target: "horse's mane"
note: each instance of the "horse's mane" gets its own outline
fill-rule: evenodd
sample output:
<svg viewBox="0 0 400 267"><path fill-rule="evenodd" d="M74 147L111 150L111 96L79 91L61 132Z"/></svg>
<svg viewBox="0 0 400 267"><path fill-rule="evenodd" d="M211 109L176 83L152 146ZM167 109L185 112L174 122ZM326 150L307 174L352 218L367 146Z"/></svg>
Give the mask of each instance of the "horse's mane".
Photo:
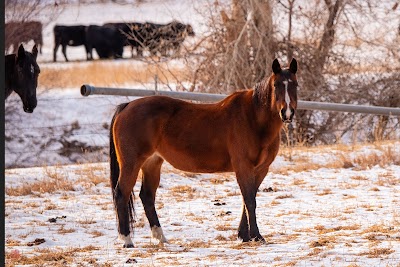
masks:
<svg viewBox="0 0 400 267"><path fill-rule="evenodd" d="M264 79L254 85L254 92L253 96L256 101L256 103L262 106L267 106L265 107L270 108L273 101L275 101L275 94L273 94L274 87L271 84L271 80L272 76L268 77L266 76Z"/></svg>

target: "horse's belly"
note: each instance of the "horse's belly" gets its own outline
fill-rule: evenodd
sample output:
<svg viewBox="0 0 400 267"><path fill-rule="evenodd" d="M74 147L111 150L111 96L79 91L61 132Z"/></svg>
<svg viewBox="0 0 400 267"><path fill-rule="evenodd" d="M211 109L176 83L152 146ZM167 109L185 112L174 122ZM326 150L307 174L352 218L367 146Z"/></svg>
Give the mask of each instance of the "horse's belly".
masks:
<svg viewBox="0 0 400 267"><path fill-rule="evenodd" d="M232 171L232 169L229 157L226 153L217 152L209 151L209 153L201 153L194 151L180 151L166 150L162 151L162 150L158 152L162 157L174 167L183 171L189 172L206 173L225 172Z"/></svg>

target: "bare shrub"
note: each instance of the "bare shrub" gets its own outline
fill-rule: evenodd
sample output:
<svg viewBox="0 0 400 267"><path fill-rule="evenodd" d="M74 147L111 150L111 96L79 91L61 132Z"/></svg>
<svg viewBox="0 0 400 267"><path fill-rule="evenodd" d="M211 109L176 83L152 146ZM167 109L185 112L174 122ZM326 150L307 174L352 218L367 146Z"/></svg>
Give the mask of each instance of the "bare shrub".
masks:
<svg viewBox="0 0 400 267"><path fill-rule="evenodd" d="M289 62L293 56L300 62L300 85L299 96L301 100L341 103L349 103L398 107L400 102L396 89L399 85L400 56L396 48L400 39L396 34L397 28L386 29L387 22L395 19L395 10L397 6L380 6L371 1L327 1L311 1L306 3L294 0L280 1L241 1L233 0L229 3L213 1L202 11L209 29L204 38L195 45L192 53L196 55L191 90L229 93L238 89L250 88L265 75L270 73L269 65L274 57L285 58ZM398 119L385 116L378 117L370 115L352 114L343 115L342 113L298 110L293 124L289 129L290 134L282 136L285 144L330 144L353 135L352 141L371 141L398 137ZM379 53L379 58L368 59L362 56L362 52L352 53L370 48ZM350 13L362 21L355 21L350 17ZM359 129L360 125L366 124L372 127ZM288 25L287 29L280 27L281 23Z"/></svg>

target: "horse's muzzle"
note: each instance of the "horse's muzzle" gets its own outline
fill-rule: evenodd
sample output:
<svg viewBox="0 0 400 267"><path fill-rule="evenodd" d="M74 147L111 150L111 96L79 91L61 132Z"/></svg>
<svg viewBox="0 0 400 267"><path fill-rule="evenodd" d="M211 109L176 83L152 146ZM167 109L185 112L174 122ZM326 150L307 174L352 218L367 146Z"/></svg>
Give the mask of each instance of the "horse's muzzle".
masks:
<svg viewBox="0 0 400 267"><path fill-rule="evenodd" d="M33 113L34 108L26 107L24 106L23 108L24 112L29 113Z"/></svg>
<svg viewBox="0 0 400 267"><path fill-rule="evenodd" d="M23 108L24 112L29 113L33 113L34 109L36 108L36 104L32 105L23 105Z"/></svg>
<svg viewBox="0 0 400 267"><path fill-rule="evenodd" d="M24 112L28 113L32 113L36 107L37 105L37 101L36 97L32 98L27 100L28 101L23 101L23 108Z"/></svg>
<svg viewBox="0 0 400 267"><path fill-rule="evenodd" d="M281 109L280 114L279 112L282 122L287 123L293 122L292 121L294 114L294 109L290 108L288 109Z"/></svg>

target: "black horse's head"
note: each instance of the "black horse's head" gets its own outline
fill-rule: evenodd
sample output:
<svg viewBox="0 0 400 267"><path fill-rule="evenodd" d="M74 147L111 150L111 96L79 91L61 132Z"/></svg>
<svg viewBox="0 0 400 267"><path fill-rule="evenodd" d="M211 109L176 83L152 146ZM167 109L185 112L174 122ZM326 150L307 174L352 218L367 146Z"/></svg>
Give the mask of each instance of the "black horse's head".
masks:
<svg viewBox="0 0 400 267"><path fill-rule="evenodd" d="M36 90L38 83L38 76L40 72L40 69L36 61L38 50L36 44L33 48L31 53L25 50L22 44L18 48L18 53L16 56L16 76L18 84L14 90L20 97L23 103L23 107L24 111L31 114L37 105Z"/></svg>
<svg viewBox="0 0 400 267"><path fill-rule="evenodd" d="M297 61L293 58L288 69L282 70L280 64L276 58L273 63L272 67L274 74L274 83L276 103L279 114L283 122L291 122L297 107L297 87L298 85L296 76L297 68Z"/></svg>

